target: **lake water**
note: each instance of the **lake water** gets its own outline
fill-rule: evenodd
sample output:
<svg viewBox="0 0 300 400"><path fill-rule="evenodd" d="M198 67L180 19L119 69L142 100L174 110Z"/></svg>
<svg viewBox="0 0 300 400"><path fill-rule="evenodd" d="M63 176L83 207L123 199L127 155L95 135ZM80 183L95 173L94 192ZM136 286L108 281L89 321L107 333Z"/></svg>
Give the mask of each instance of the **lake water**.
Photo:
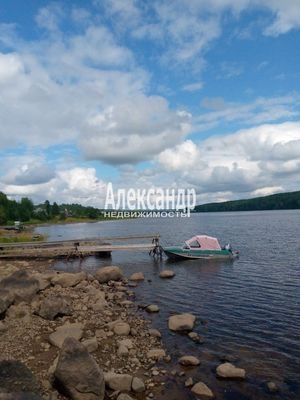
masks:
<svg viewBox="0 0 300 400"><path fill-rule="evenodd" d="M48 240L73 239L140 234L160 233L162 246L179 244L195 234L205 234L218 237L222 245L228 242L240 252L240 258L233 262L185 261L181 262L155 261L145 252L113 252L111 258L105 259L90 257L82 261L57 262L55 268L73 271L81 270L92 271L103 265L117 265L123 268L126 277L137 271L143 271L146 279L135 290L138 304L156 303L160 308L160 313L146 317L152 319L152 325L162 331L164 343L174 362L170 367L180 370L176 361L181 355L190 354L198 356L201 360L201 365L187 372L187 376L193 376L195 382L202 379L214 392L218 400L256 400L273 399L296 400L300 398L300 210L284 211L192 214L190 218L152 218L81 224L39 227L37 231L48 235ZM190 312L197 316L195 331L204 336L205 342L201 345L193 343L187 336L171 333L167 327L168 317L173 313ZM246 369L247 379L243 382L217 380L214 370L224 356L231 357L236 365ZM185 377L173 377L159 398L168 400L195 399L189 390L184 388ZM168 280L159 279L158 274L163 269L173 269L177 275L172 279ZM275 394L269 394L265 384L271 380L278 384L280 391Z"/></svg>

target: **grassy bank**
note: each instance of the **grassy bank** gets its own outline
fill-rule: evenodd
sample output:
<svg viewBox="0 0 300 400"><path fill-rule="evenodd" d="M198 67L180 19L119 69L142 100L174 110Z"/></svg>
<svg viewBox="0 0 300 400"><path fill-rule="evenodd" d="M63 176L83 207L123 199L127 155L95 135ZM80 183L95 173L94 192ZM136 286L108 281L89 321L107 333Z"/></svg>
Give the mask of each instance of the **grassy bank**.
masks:
<svg viewBox="0 0 300 400"><path fill-rule="evenodd" d="M70 224L77 223L93 223L105 220L103 219L97 219L73 217L68 217L64 219L58 218L53 218L44 222L40 220L36 219L32 219L29 221L22 223L22 228L20 231L12 229L0 228L0 243L18 243L36 241L42 241L46 240L46 235L38 235L34 234L34 229L39 226L50 225ZM12 226L12 224L9 225Z"/></svg>
<svg viewBox="0 0 300 400"><path fill-rule="evenodd" d="M0 228L0 243L18 243L36 241L41 241L45 240L45 236L41 235L37 235L33 233L33 229L26 227L26 228L20 231L14 230L9 230L2 228Z"/></svg>

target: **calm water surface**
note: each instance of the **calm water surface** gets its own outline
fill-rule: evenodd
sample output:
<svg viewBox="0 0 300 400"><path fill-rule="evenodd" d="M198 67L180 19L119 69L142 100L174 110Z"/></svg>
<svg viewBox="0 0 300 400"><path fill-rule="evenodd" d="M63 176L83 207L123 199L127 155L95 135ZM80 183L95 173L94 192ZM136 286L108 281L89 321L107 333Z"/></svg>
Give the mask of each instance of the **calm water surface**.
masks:
<svg viewBox="0 0 300 400"><path fill-rule="evenodd" d="M190 354L198 356L202 361L200 366L188 372L186 376L193 376L195 382L201 380L210 386L219 400L252 400L275 399L296 400L300 398L300 210L290 211L193 214L190 218L140 219L84 224L39 227L38 232L48 235L49 240L70 239L156 233L161 234L161 244L166 246L180 243L195 234L206 234L218 237L222 244L229 242L240 251L240 259L234 262L190 261L179 262L155 261L144 252L113 252L111 259L88 258L83 261L57 262L56 269L94 271L98 266L111 265L120 265L128 277L132 272L143 271L146 278L135 290L137 302L141 304L155 303L161 308L158 314L146 317L152 319L152 325L162 331L164 343L174 362L174 367L178 368L176 361L181 355ZM185 336L171 333L167 327L168 317L173 313L191 312L197 316L195 330L206 338L204 345L196 345ZM224 356L232 357L236 365L246 369L247 377L246 382L232 382L217 380L214 370ZM165 394L161 394L161 399L194 399L189 390L183 389L184 378L175 378L167 386ZM162 269L173 269L177 275L172 280L162 280L157 276ZM281 387L278 394L269 394L265 384L270 380L274 381Z"/></svg>

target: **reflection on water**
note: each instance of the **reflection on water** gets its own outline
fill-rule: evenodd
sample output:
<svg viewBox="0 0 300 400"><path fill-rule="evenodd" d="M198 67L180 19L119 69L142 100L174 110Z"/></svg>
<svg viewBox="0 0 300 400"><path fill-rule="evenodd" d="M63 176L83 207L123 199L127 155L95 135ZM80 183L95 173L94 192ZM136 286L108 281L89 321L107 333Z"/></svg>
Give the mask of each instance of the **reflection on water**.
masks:
<svg viewBox="0 0 300 400"><path fill-rule="evenodd" d="M218 399L272 399L297 400L300 396L299 372L300 368L300 271L299 259L300 241L300 210L294 211L194 214L191 218L163 219L140 219L90 224L80 224L39 228L39 232L48 234L49 240L77 238L117 236L133 234L160 233L162 245L167 246L182 242L195 234L205 234L219 237L222 245L230 241L234 249L240 250L240 259L233 262L196 260L182 261L154 260L146 253L114 252L109 260L91 257L84 260L60 261L55 265L57 269L76 271L81 270L92 271L104 265L120 265L127 276L136 271L143 271L146 278L135 290L137 301L143 304L154 303L161 307L158 314L148 316L152 321L153 326L161 330L165 344L172 357L174 367L178 369L177 358L184 354L195 354L202 360L201 365L188 373L196 380L202 380L212 388ZM171 313L192 312L197 316L196 331L205 337L204 345L197 345L185 336L171 333L167 327L167 321ZM247 378L245 382L225 382L216 379L214 370L224 356L232 358L237 365L247 369ZM194 399L189 390L183 389L185 378L175 377L161 399ZM280 393L271 395L267 392L266 384L271 379L280 385ZM159 278L159 272L163 269L173 269L177 275L172 279L164 280Z"/></svg>

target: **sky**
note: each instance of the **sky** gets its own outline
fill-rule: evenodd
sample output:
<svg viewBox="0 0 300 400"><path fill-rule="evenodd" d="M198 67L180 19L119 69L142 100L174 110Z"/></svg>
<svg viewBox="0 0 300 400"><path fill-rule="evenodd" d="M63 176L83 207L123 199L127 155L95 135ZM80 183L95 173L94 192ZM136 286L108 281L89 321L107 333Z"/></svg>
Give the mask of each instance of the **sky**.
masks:
<svg viewBox="0 0 300 400"><path fill-rule="evenodd" d="M268 195L300 189L300 0L72 0L57 1L33 0L0 0L0 190L13 200L28 196L36 204L41 202L76 203L98 207L104 207L107 185L111 182L116 193L118 189L148 190L152 188L196 190L198 204Z"/></svg>

